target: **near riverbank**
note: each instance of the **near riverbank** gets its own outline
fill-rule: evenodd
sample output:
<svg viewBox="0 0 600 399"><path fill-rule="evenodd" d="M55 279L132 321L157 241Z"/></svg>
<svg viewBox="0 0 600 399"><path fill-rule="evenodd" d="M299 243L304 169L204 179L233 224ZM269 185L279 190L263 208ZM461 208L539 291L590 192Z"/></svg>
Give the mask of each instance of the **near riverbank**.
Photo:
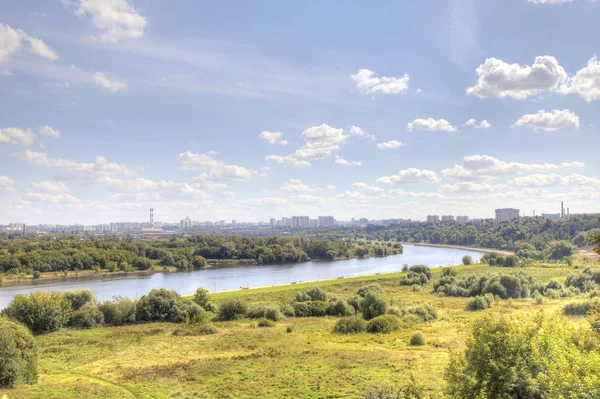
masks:
<svg viewBox="0 0 600 399"><path fill-rule="evenodd" d="M469 246L465 246L451 245L443 244L421 243L401 243L404 244L408 244L416 246L426 246L430 247L449 248L459 249L473 251L477 252L490 253L494 252L503 255L514 255L514 252L495 249L486 248L482 248Z"/></svg>

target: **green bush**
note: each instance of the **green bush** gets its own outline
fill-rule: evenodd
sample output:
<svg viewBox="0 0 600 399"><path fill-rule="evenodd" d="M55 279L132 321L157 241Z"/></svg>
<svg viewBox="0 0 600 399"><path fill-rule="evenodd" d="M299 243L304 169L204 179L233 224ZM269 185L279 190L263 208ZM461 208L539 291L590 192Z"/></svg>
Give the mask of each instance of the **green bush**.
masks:
<svg viewBox="0 0 600 399"><path fill-rule="evenodd" d="M4 318L0 318L0 388L4 389L13 388L22 384L35 384L37 381L37 351L34 339L30 331L24 326Z"/></svg>
<svg viewBox="0 0 600 399"><path fill-rule="evenodd" d="M89 329L101 326L104 324L104 314L100 309L98 303L88 302L79 309L74 312L69 322L69 326L82 329Z"/></svg>
<svg viewBox="0 0 600 399"><path fill-rule="evenodd" d="M181 323L187 320L198 318L204 310L193 301L183 298L175 290L159 289L152 289L150 293L141 297L136 305L136 320L145 322L152 321L164 321L168 322Z"/></svg>
<svg viewBox="0 0 600 399"><path fill-rule="evenodd" d="M275 326L275 322L271 321L273 320L266 319L262 319L257 322L258 327L271 327Z"/></svg>
<svg viewBox="0 0 600 399"><path fill-rule="evenodd" d="M398 330L400 327L399 318L393 315L383 315L374 318L368 322L366 328L367 332L372 333L389 333Z"/></svg>
<svg viewBox="0 0 600 399"><path fill-rule="evenodd" d="M41 275L41 274L38 270L34 271L32 275L33 277L33 279L40 279Z"/></svg>
<svg viewBox="0 0 600 399"><path fill-rule="evenodd" d="M386 314L388 310L389 306L389 302L385 294L372 291L370 291L365 294L365 297L360 300L359 304L359 308L362 315L364 319L369 320L378 316Z"/></svg>
<svg viewBox="0 0 600 399"><path fill-rule="evenodd" d="M209 304L209 291L205 289L201 288L198 288L194 296L194 302L206 310L208 310L207 308Z"/></svg>
<svg viewBox="0 0 600 399"><path fill-rule="evenodd" d="M6 308L2 312L2 314L26 325L34 334L38 334L56 331L66 325L70 319L72 313L71 302L66 299L65 295L59 292L46 292L38 291L27 295L17 294Z"/></svg>
<svg viewBox="0 0 600 399"><path fill-rule="evenodd" d="M478 296L471 298L468 302L467 306L467 310L474 311L484 310L489 308L493 305L494 301L494 297L490 294L486 294L485 296Z"/></svg>
<svg viewBox="0 0 600 399"><path fill-rule="evenodd" d="M311 288L304 291L299 292L296 297L296 302L317 301L327 301L328 297L327 292L320 287L316 286Z"/></svg>
<svg viewBox="0 0 600 399"><path fill-rule="evenodd" d="M231 300L222 304L219 309L219 319L227 321L228 320L233 320L240 319L245 317L248 311L247 305L243 302L238 300Z"/></svg>
<svg viewBox="0 0 600 399"><path fill-rule="evenodd" d="M422 346L426 344L426 340L424 334L420 331L416 331L418 332L413 333L410 338L410 345L413 346Z"/></svg>
<svg viewBox="0 0 600 399"><path fill-rule="evenodd" d="M453 355L445 374L448 397L457 399L478 398L585 398L590 397L590 392L598 392L598 376L600 372L600 352L590 349L590 344L597 345L598 339L592 331L578 328L564 318L539 312L534 315L525 315L502 317L486 317L476 321L464 352Z"/></svg>
<svg viewBox="0 0 600 399"><path fill-rule="evenodd" d="M367 292L385 293L383 289L379 283L373 283L368 285L360 287L357 291L357 295L364 298Z"/></svg>
<svg viewBox="0 0 600 399"><path fill-rule="evenodd" d="M343 300L338 300L330 302L327 310L327 314L331 316L343 317L355 315L355 311L353 307Z"/></svg>
<svg viewBox="0 0 600 399"><path fill-rule="evenodd" d="M593 309L595 304L595 300L583 300L581 301L571 302L564 305L563 308L563 313L566 315L586 315Z"/></svg>
<svg viewBox="0 0 600 399"><path fill-rule="evenodd" d="M321 317L326 315L329 304L323 301L310 301L308 302L297 302L293 304L294 312L297 317Z"/></svg>
<svg viewBox="0 0 600 399"><path fill-rule="evenodd" d="M184 327L178 328L173 331L172 335L177 336L199 336L215 334L217 333L217 329L211 324L192 324Z"/></svg>
<svg viewBox="0 0 600 399"><path fill-rule="evenodd" d="M295 317L295 314L293 306L289 304L284 304L280 306L280 310L283 315L287 317Z"/></svg>
<svg viewBox="0 0 600 399"><path fill-rule="evenodd" d="M83 307L86 303L98 304L98 301L94 293L91 289L83 289L81 290L70 290L65 292L64 294L67 300L71 302L72 311L76 311Z"/></svg>
<svg viewBox="0 0 600 399"><path fill-rule="evenodd" d="M358 316L348 317L340 319L335 325L333 329L333 333L340 334L357 334L365 331L367 324L365 320Z"/></svg>
<svg viewBox="0 0 600 399"><path fill-rule="evenodd" d="M473 260L471 256L467 255L465 255L464 257L463 255L462 261L463 265L469 265L473 264Z"/></svg>
<svg viewBox="0 0 600 399"><path fill-rule="evenodd" d="M441 272L442 277L453 277L457 276L458 272L452 268L450 267L444 267L440 269L442 270L442 274Z"/></svg>
<svg viewBox="0 0 600 399"><path fill-rule="evenodd" d="M289 326L286 328L286 333L292 333L293 331L293 327Z"/></svg>
<svg viewBox="0 0 600 399"><path fill-rule="evenodd" d="M250 318L265 318L274 321L280 321L283 317L282 313L276 305L268 304L259 304L250 307L246 315Z"/></svg>
<svg viewBox="0 0 600 399"><path fill-rule="evenodd" d="M438 319L438 312L434 305L427 303L405 308L400 310L400 316L414 316L418 322L428 322L433 321Z"/></svg>
<svg viewBox="0 0 600 399"><path fill-rule="evenodd" d="M116 297L111 301L107 301L103 302L98 306L103 315L105 324L113 326L119 326L127 324L131 324L136 322L136 302L126 298L120 297Z"/></svg>

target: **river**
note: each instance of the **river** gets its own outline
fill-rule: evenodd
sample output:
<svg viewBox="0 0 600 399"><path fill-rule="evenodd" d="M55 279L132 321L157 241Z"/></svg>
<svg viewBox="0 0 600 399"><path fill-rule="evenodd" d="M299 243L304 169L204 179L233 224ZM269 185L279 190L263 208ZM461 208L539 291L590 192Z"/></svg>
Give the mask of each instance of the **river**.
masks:
<svg viewBox="0 0 600 399"><path fill-rule="evenodd" d="M140 275L134 274L127 276L118 275L92 278L44 280L33 281L13 286L8 285L0 286L0 309L4 308L16 294L28 294L35 291L62 291L87 288L92 289L100 301L111 299L116 295L135 299L155 288L165 288L175 290L183 295L193 294L197 288L202 287L212 292L236 289L243 287L257 287L286 284L294 282L319 280L360 275L400 271L404 264L410 265L422 264L432 267L436 267L460 263L464 255L470 255L477 263L485 253L462 249L420 246L404 244L404 254L387 257L330 261L317 261L262 265L240 265L222 266L186 272L156 273Z"/></svg>

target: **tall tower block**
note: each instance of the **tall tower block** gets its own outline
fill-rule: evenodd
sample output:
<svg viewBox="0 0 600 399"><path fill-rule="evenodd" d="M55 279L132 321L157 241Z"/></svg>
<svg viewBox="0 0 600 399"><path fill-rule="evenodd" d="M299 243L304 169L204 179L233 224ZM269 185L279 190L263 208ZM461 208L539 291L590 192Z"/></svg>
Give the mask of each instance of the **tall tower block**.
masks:
<svg viewBox="0 0 600 399"><path fill-rule="evenodd" d="M150 228L154 228L154 223L153 212L153 208L150 208Z"/></svg>

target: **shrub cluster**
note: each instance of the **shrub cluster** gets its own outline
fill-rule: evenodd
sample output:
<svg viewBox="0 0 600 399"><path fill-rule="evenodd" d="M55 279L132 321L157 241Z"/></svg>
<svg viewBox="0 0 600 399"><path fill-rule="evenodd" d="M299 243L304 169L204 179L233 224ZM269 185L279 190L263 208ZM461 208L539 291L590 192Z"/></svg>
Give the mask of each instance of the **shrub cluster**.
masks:
<svg viewBox="0 0 600 399"><path fill-rule="evenodd" d="M277 306L270 304L258 304L250 307L246 315L250 318L266 319L271 320L275 322L279 321L284 318L280 310Z"/></svg>
<svg viewBox="0 0 600 399"><path fill-rule="evenodd" d="M426 339L423 333L419 331L413 333L410 338L410 345L415 346L422 346L426 344Z"/></svg>
<svg viewBox="0 0 600 399"><path fill-rule="evenodd" d="M337 334L357 334L366 331L367 322L362 318L358 316L348 317L338 320L334 327L333 332Z"/></svg>
<svg viewBox="0 0 600 399"><path fill-rule="evenodd" d="M2 312L2 314L25 325L35 334L41 334L55 331L65 326L69 321L73 312L70 301L66 298L65 294L58 292L44 292L38 291L27 295L17 294L11 302Z"/></svg>
<svg viewBox="0 0 600 399"><path fill-rule="evenodd" d="M400 281L400 285L424 285L428 284L431 278L431 271L429 267L422 265L414 265L408 269L407 275L402 277Z"/></svg>
<svg viewBox="0 0 600 399"><path fill-rule="evenodd" d="M308 301L306 302L295 302L293 305L294 313L296 317L322 317L327 315L327 311L329 307L329 303L324 301Z"/></svg>
<svg viewBox="0 0 600 399"><path fill-rule="evenodd" d="M517 272L512 274L490 273L481 276L475 275L470 275L460 278L453 276L443 276L434 285L434 291L448 296L471 297L483 295L490 293L503 299L514 298L528 298L534 290L542 291L546 288L539 283L537 279L523 272Z"/></svg>
<svg viewBox="0 0 600 399"><path fill-rule="evenodd" d="M489 308L493 306L494 301L494 297L491 293L487 293L486 295L473 297L468 301L467 310L474 311L484 310Z"/></svg>
<svg viewBox="0 0 600 399"><path fill-rule="evenodd" d="M181 323L187 320L193 320L202 317L203 310L199 305L192 301L181 297L176 291L164 289L152 289L150 293L141 297L136 304L136 317L137 321L145 322L156 321L163 321L177 323Z"/></svg>
<svg viewBox="0 0 600 399"><path fill-rule="evenodd" d="M271 321L273 320L266 319L262 319L257 323L258 327L271 327L275 326L275 322Z"/></svg>
<svg viewBox="0 0 600 399"><path fill-rule="evenodd" d="M568 303L563 306L563 313L566 315L588 315L594 308L599 303L597 299L593 300L587 299L589 300L584 300L572 302Z"/></svg>
<svg viewBox="0 0 600 399"><path fill-rule="evenodd" d="M22 384L33 384L37 382L37 351L33 337L30 331L24 326L0 316L0 388L4 389L13 388Z"/></svg>
<svg viewBox="0 0 600 399"><path fill-rule="evenodd" d="M567 276L565 283L566 287L572 287L577 289L581 292L590 292L595 290L600 289L600 269L595 269L587 267L580 272L573 273Z"/></svg>
<svg viewBox="0 0 600 399"><path fill-rule="evenodd" d="M328 296L327 292L320 287L316 286L311 288L304 291L298 292L296 298L296 302L319 301L328 301Z"/></svg>
<svg viewBox="0 0 600 399"><path fill-rule="evenodd" d="M366 328L367 332L372 333L389 333L398 330L400 327L400 320L397 316L389 314L378 316L368 322Z"/></svg>
<svg viewBox="0 0 600 399"><path fill-rule="evenodd" d="M111 301L102 302L99 306L99 308L103 315L105 324L115 326L120 326L135 323L136 321L136 302L127 298L117 296Z"/></svg>
<svg viewBox="0 0 600 399"><path fill-rule="evenodd" d="M175 329L171 335L178 336L199 336L215 334L217 333L217 329L211 324L191 324L184 327Z"/></svg>
<svg viewBox="0 0 600 399"><path fill-rule="evenodd" d="M341 300L334 298L330 298L327 292L320 287L316 286L297 293L295 301L290 308L287 304L282 307L283 313L289 316L304 317L320 317L328 315L340 317L351 316L355 314L358 307L358 303L350 305L349 301Z"/></svg>
<svg viewBox="0 0 600 399"><path fill-rule="evenodd" d="M516 267L520 266L519 258L515 255L510 255L504 256L499 254L495 252L490 252L492 253L487 253L482 257L481 261L490 265L491 266L512 267Z"/></svg>
<svg viewBox="0 0 600 399"><path fill-rule="evenodd" d="M219 309L218 315L220 320L226 321L240 319L246 316L248 309L247 305L243 302L238 300L232 300L222 304Z"/></svg>

